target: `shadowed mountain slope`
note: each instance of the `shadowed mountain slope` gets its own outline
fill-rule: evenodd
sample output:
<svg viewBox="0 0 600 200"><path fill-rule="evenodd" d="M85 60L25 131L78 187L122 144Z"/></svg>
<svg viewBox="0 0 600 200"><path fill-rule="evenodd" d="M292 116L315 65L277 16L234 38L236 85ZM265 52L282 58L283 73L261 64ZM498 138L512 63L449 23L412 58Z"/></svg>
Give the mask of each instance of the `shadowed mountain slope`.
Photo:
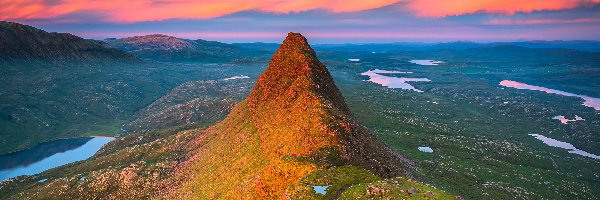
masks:
<svg viewBox="0 0 600 200"><path fill-rule="evenodd" d="M0 21L0 64L8 64L16 62L24 62L33 63L40 62L45 63L49 62L54 63L86 62L93 61L121 61L128 62L135 61L138 59L120 50L105 47L103 43L95 40L88 40L66 33L50 33L33 27L12 22L4 22Z"/></svg>

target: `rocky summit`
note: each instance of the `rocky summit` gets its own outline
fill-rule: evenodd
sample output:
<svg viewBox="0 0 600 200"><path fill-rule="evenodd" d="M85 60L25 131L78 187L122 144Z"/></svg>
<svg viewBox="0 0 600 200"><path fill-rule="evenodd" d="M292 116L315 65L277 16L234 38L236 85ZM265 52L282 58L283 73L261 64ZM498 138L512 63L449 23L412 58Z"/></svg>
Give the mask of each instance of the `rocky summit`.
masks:
<svg viewBox="0 0 600 200"><path fill-rule="evenodd" d="M277 157L289 154L296 154L315 158L319 156L327 156L331 158L342 158L336 161L363 167L383 176L392 176L404 174L398 158L388 153L383 146L375 142L369 133L355 121L348 108L341 93L336 86L327 68L317 58L316 54L303 36L297 33L290 33L274 55L267 68L259 78L252 92L246 101L251 112L253 121L257 127L262 141L275 141L271 144L265 143L266 152Z"/></svg>
<svg viewBox="0 0 600 200"><path fill-rule="evenodd" d="M371 198L454 198L446 193L413 180L409 173L410 161L392 153L355 120L325 65L318 60L316 54L303 36L297 33L290 33L273 56L268 66L258 79L249 97L236 105L224 120L206 128L148 134L133 134L119 139L105 147L94 157L87 161L61 167L36 176L16 178L2 183L0 187L12 189L0 196L12 198L48 198L119 199L159 197L169 199L340 199ZM316 194L316 187L326 188L326 193Z"/></svg>

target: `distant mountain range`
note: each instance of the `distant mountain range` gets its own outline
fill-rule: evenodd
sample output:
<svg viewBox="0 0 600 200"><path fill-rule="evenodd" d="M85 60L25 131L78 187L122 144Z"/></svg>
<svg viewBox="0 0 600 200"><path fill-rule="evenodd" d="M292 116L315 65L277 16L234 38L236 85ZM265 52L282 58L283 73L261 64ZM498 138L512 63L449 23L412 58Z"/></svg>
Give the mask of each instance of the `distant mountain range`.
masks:
<svg viewBox="0 0 600 200"><path fill-rule="evenodd" d="M124 62L136 62L138 59L131 55L122 51L105 47L101 41L83 39L79 37L66 33L50 33L33 27L12 22L2 22L0 24L0 65L19 62L40 63L66 63L96 61L109 62L113 61Z"/></svg>
<svg viewBox="0 0 600 200"><path fill-rule="evenodd" d="M550 49L566 49L586 51L600 52L600 41L534 41L512 42L502 42L480 43L465 41L455 41L457 42L434 43L405 42L385 43L350 44L321 44L313 45L316 51L360 51L375 52L402 51L415 51L438 50L463 50L475 48L501 46L515 46L531 48ZM249 49L257 49L269 51L274 51L279 44L273 43L236 43L236 45Z"/></svg>
<svg viewBox="0 0 600 200"><path fill-rule="evenodd" d="M248 57L254 52L234 45L213 41L183 39L165 35L157 34L152 35L138 36L119 39L107 39L103 40L107 46L126 51L140 58L150 60L165 62L181 62L185 63L204 62L228 62L245 56Z"/></svg>

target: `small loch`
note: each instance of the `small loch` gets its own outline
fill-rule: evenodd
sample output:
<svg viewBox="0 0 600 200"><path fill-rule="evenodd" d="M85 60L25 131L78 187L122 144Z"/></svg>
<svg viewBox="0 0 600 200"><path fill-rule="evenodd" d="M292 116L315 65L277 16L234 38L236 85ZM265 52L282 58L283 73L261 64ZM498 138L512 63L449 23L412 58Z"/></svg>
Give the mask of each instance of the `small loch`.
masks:
<svg viewBox="0 0 600 200"><path fill-rule="evenodd" d="M409 62L414 64L428 66L436 66L445 62L441 61L431 60L410 60Z"/></svg>
<svg viewBox="0 0 600 200"><path fill-rule="evenodd" d="M596 159L600 159L600 156L592 154L576 148L575 146L569 143L557 140L538 134L529 134L529 135L534 137L539 140L540 140L545 144L549 146L556 147L568 150L569 153L577 154L583 156L592 158Z"/></svg>
<svg viewBox="0 0 600 200"><path fill-rule="evenodd" d="M312 186L316 193L321 195L325 195L326 193L327 188L331 186L328 185L326 186Z"/></svg>
<svg viewBox="0 0 600 200"><path fill-rule="evenodd" d="M1 181L23 175L32 175L40 173L46 170L74 162L84 160L92 156L106 144L115 139L111 137L84 137L80 138L63 139L45 143L32 147L32 148L0 156L0 181Z"/></svg>
<svg viewBox="0 0 600 200"><path fill-rule="evenodd" d="M229 80L242 79L246 79L251 77L245 75L241 75L239 76L235 76L223 79L224 80Z"/></svg>
<svg viewBox="0 0 600 200"><path fill-rule="evenodd" d="M576 115L575 114L575 118L571 119L569 119L562 115L557 115L559 116L555 116L551 119L555 119L558 120L563 124L567 124L573 122L580 121L584 121L586 120L581 117Z"/></svg>
<svg viewBox="0 0 600 200"><path fill-rule="evenodd" d="M432 148L423 146L424 147L418 147L418 150L422 152L431 153L433 153L433 149Z"/></svg>
<svg viewBox="0 0 600 200"><path fill-rule="evenodd" d="M424 92L421 90L417 89L412 85L407 82L430 82L429 78L413 78L399 77L387 76L383 74L412 74L412 72L407 72L393 71L374 69L376 70L370 70L360 74L365 76L369 76L369 79L367 81L371 82L376 83L385 87L392 88L397 88L419 92Z"/></svg>
<svg viewBox="0 0 600 200"><path fill-rule="evenodd" d="M600 98L588 97L590 96L576 94L562 91L543 87L531 85L528 84L515 81L508 80L504 80L499 83L499 85L506 87L514 88L519 89L524 89L528 90L539 91L551 94L555 94L563 96L572 97L577 97L583 99L584 101L581 105L592 108L596 110L600 110Z"/></svg>

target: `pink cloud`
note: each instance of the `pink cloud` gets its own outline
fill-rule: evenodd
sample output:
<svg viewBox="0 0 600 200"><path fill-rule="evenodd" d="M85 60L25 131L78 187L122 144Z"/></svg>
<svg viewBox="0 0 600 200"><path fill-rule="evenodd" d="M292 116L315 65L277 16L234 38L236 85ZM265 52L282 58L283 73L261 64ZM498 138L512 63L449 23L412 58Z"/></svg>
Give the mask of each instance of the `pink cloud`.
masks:
<svg viewBox="0 0 600 200"><path fill-rule="evenodd" d="M316 31L304 32L302 33L310 39L400 39L426 39L449 40L487 40L491 39L496 40L512 40L526 38L537 38L535 33L530 33L526 32L522 33L495 35L488 31L478 29L463 27L452 27L452 29L443 28L421 29L413 29L400 32L380 32L358 31L345 31L341 32L331 31L326 31L322 32ZM221 32L195 31L191 32L179 31L173 32L162 32L162 34L167 34L175 37L197 39L197 38L213 40L234 39L246 38L247 39L268 39L285 37L286 32L243 32L239 31ZM90 32L86 31L73 31L74 34L88 38L127 37L142 35L156 34L156 32L104 32L94 31ZM438 34L443 31L445 34ZM549 34L548 37L555 37Z"/></svg>
<svg viewBox="0 0 600 200"><path fill-rule="evenodd" d="M458 1L452 0L414 0L409 5L410 9L414 11L418 16L433 17L441 17L461 15L480 12L489 13L507 14L511 15L518 12L523 12L527 13L535 11L572 9L580 6L600 3L600 0L462 0Z"/></svg>
<svg viewBox="0 0 600 200"><path fill-rule="evenodd" d="M491 25L531 25L552 24L558 24L581 23L595 23L600 22L600 18L584 18L568 19L564 19L553 18L549 19L518 19L514 20L510 19L496 19L488 21L486 24Z"/></svg>
<svg viewBox="0 0 600 200"><path fill-rule="evenodd" d="M101 21L120 22L154 21L172 19L205 19L219 17L225 15L243 11L255 10L265 12L283 13L296 12L319 9L323 9L332 12L351 12L372 9L393 4L399 0L372 0L368 1L358 0L330 0L326 1L316 0L300 0L296 1L278 0L256 0L252 1L244 0L230 0L226 1L214 0L200 0L196 1L186 0L139 0L117 1L68 0L60 0L59 3L49 3L43 0L0 0L0 19L43 19L54 18L78 12L98 12L104 14L107 18Z"/></svg>

